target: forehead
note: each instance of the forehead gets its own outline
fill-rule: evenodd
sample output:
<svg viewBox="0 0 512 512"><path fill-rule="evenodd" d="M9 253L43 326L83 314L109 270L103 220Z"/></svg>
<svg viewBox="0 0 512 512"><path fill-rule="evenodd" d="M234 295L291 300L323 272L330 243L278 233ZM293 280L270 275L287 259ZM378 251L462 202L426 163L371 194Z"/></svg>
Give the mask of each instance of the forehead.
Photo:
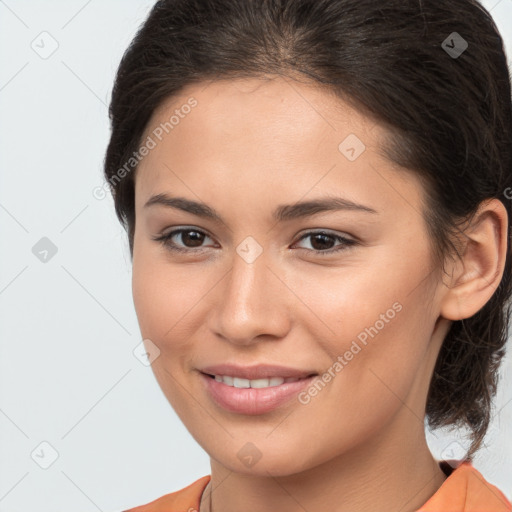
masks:
<svg viewBox="0 0 512 512"><path fill-rule="evenodd" d="M148 134L152 128L169 121L171 113L184 109L190 112L180 116L179 123L186 118L190 118L186 124L192 125L196 119L201 126L194 125L193 129L204 128L204 132L216 133L220 136L230 134L230 128L244 131L238 135L246 134L262 140L276 137L280 140L288 138L319 137L329 132L342 136L343 130L349 128L356 131L369 142L373 138L379 135L378 130L372 134L376 124L335 95L329 88L310 82L303 83L284 77L254 78L217 80L191 84L182 89L179 94L165 100L154 112L146 130ZM192 110L187 107L192 98L196 104Z"/></svg>
<svg viewBox="0 0 512 512"><path fill-rule="evenodd" d="M143 140L149 136L155 138L156 146L138 165L136 185L139 197L162 192L162 188L173 189L178 188L187 193L214 198L217 189L238 187L238 191L268 196L270 187L297 199L318 183L318 191L330 192L334 188L342 187L349 196L363 187L374 195L389 196L391 191L387 190L382 195L386 171L398 169L381 155L382 142L388 134L382 127L336 96L327 88L280 77L271 79L256 78L205 82L191 84L161 104L148 123ZM342 151L347 140L363 153L355 160L350 160ZM411 174L397 178L411 182ZM161 141L153 135L161 132Z"/></svg>
<svg viewBox="0 0 512 512"><path fill-rule="evenodd" d="M322 144L336 150L339 143L350 133L355 133L367 145L373 145L378 134L374 123L334 95L329 89L310 83L300 83L284 77L271 78L251 78L231 80L218 80L191 84L183 88L178 94L167 99L153 112L142 140L151 135L158 146L143 160L150 160L161 156L163 148L172 146L175 153L192 152L191 156L204 157L211 156L211 147L217 148L216 157L223 158L241 156L245 158L265 154L267 160L306 152L311 148L319 155Z"/></svg>

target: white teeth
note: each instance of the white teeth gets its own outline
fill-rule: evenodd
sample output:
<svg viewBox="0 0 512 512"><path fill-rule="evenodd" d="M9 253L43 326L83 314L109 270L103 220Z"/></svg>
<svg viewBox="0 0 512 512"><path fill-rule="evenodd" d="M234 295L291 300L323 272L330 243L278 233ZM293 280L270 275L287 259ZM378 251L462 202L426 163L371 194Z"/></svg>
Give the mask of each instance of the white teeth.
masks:
<svg viewBox="0 0 512 512"><path fill-rule="evenodd" d="M270 379L266 378L262 378L260 379L256 379L250 380L251 387L254 388L262 388L269 387L270 383Z"/></svg>
<svg viewBox="0 0 512 512"><path fill-rule="evenodd" d="M227 385L238 388L262 388L278 386L284 383L293 382L300 380L299 378L292 378L294 377L286 378L278 377L255 379L248 379L229 376L223 376L215 375L214 377L217 382L222 382Z"/></svg>
<svg viewBox="0 0 512 512"><path fill-rule="evenodd" d="M277 377L273 377L269 379L269 387L271 386L275 386L280 385L284 383L284 378Z"/></svg>
<svg viewBox="0 0 512 512"><path fill-rule="evenodd" d="M247 388L251 387L251 385L249 379L239 378L234 377L233 382L234 387L239 388Z"/></svg>

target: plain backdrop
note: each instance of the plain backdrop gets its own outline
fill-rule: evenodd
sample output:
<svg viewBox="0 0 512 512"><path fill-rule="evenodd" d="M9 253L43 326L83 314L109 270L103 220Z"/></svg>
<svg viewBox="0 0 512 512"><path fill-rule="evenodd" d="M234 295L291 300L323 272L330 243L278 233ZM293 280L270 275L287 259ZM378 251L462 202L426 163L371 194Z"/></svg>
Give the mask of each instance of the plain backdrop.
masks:
<svg viewBox="0 0 512 512"><path fill-rule="evenodd" d="M107 109L114 76L121 56L154 2L147 0L88 0L46 1L0 0L0 257L0 512L72 510L76 512L117 511L144 503L181 488L210 473L209 458L188 433L164 397L152 373L134 354L141 341L131 295L131 267L126 237L115 216L111 198L95 199L93 189L103 185L102 163L109 136ZM505 361L496 407L500 412L494 419L485 445L474 465L512 499L512 367L510 354ZM512 55L512 0L491 0L482 2L493 14ZM429 434L432 451L438 458L449 453L457 454L460 438L456 433Z"/></svg>

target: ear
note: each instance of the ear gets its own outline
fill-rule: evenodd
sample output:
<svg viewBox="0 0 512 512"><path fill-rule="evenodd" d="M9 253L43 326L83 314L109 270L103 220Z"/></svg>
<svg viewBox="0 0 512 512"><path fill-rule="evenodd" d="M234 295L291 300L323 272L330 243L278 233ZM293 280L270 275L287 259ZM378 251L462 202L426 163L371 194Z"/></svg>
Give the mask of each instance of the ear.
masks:
<svg viewBox="0 0 512 512"><path fill-rule="evenodd" d="M490 199L482 202L469 225L463 230L461 258L454 261L451 266L451 274L442 300L440 313L444 317L451 320L459 320L471 317L481 309L489 300L497 288L503 275L507 251L508 237L508 219L507 212L503 204L497 199Z"/></svg>

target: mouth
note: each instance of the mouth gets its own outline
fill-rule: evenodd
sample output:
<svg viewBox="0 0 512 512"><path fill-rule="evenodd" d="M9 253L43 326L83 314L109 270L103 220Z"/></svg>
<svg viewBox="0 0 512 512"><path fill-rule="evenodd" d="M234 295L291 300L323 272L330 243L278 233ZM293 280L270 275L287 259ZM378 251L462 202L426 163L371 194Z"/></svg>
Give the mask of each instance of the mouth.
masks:
<svg viewBox="0 0 512 512"><path fill-rule="evenodd" d="M214 369L203 369L199 374L207 396L215 406L232 413L251 415L262 415L291 404L293 399L302 391L312 384L318 373L282 368L263 366L250 368L219 366ZM295 400L296 406L300 404L299 400Z"/></svg>
<svg viewBox="0 0 512 512"><path fill-rule="evenodd" d="M260 389L279 386L285 384L307 379L319 374L313 373L303 377L283 377L277 376L252 379L237 377L230 375L220 375L210 374L201 372L206 376L218 382L234 388L247 389L247 388Z"/></svg>

